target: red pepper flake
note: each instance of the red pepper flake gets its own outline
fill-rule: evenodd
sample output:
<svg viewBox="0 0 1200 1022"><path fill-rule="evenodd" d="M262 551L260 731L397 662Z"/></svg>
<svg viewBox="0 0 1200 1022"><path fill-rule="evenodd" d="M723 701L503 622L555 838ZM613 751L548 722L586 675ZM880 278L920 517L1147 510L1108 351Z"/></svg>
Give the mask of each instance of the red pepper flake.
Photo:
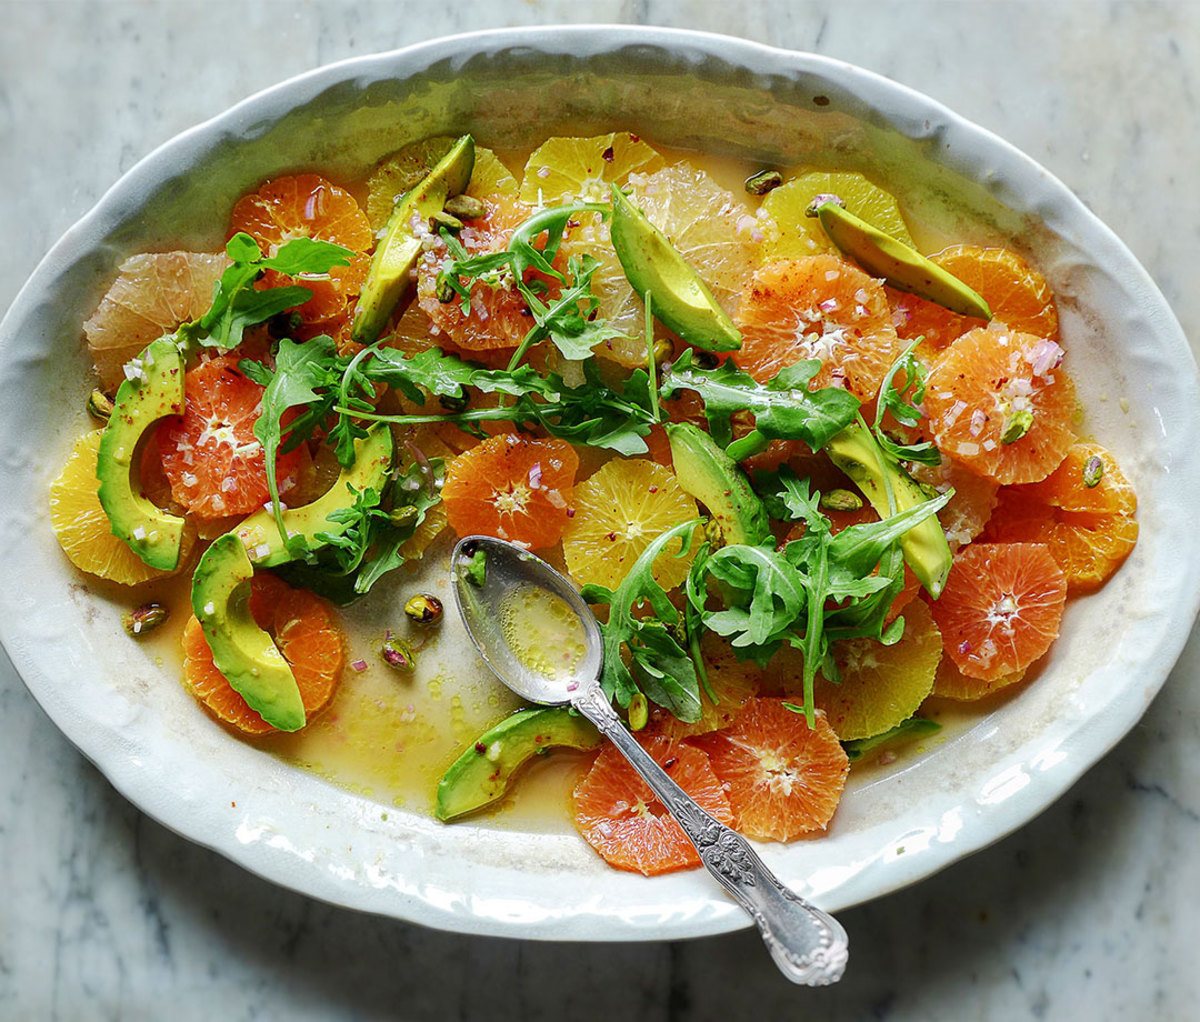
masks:
<svg viewBox="0 0 1200 1022"><path fill-rule="evenodd" d="M664 769L669 769L673 767L678 761L676 757L669 757L663 762Z"/></svg>
<svg viewBox="0 0 1200 1022"><path fill-rule="evenodd" d="M605 537L610 541L615 541L616 537L615 531L610 531Z"/></svg>
<svg viewBox="0 0 1200 1022"><path fill-rule="evenodd" d="M607 162L610 163L614 162L615 155L613 146L609 146L602 154L602 158Z"/></svg>
<svg viewBox="0 0 1200 1022"><path fill-rule="evenodd" d="M483 756L486 752L486 745L482 742L476 742L474 748L476 753Z"/></svg>
<svg viewBox="0 0 1200 1022"><path fill-rule="evenodd" d="M650 493L657 493L659 488L655 485L651 485L648 489Z"/></svg>
<svg viewBox="0 0 1200 1022"><path fill-rule="evenodd" d="M628 137L632 143L636 144L641 141L640 136L630 133Z"/></svg>

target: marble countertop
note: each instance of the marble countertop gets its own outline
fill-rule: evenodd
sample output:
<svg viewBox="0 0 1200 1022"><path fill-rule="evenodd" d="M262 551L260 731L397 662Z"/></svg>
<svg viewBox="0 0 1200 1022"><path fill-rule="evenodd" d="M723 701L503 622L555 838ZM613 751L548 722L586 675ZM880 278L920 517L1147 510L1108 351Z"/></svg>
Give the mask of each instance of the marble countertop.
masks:
<svg viewBox="0 0 1200 1022"><path fill-rule="evenodd" d="M54 728L0 654L0 1017L7 1019L436 1019L623 1018L631 1022L788 1017L901 1020L1180 1019L1195 1017L1200 981L1194 962L1200 928L1200 646L1193 636L1165 689L1133 732L1052 807L1021 831L916 886L841 914L855 953L845 981L833 989L800 991L779 978L753 932L675 944L575 945L469 938L340 910L272 886L166 830L127 803ZM1193 184L1200 161L1200 5L1188 2L891 2L887 0L683 0L499 0L491 5L395 2L113 2L5 3L0 45L0 308L5 309L45 251L137 159L176 133L279 79L332 61L469 29L564 22L629 22L706 29L843 58L922 90L1016 144L1063 179L1125 240L1161 287L1195 346L1200 339L1200 190Z"/></svg>

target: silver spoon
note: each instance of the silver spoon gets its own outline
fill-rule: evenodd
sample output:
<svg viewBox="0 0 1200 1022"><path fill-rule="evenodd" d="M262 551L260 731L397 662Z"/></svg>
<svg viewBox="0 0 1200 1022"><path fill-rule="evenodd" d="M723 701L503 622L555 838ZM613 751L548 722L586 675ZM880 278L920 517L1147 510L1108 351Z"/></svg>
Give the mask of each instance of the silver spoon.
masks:
<svg viewBox="0 0 1200 1022"><path fill-rule="evenodd" d="M604 653L600 628L592 612L571 583L541 559L513 545L491 537L475 536L461 539L453 551L451 569L456 602L472 641L489 667L514 692L538 705L572 705L621 751L671 813L697 849L706 868L753 918L776 964L791 982L815 986L832 984L841 977L848 959L848 937L837 920L780 884L744 838L708 815L657 765L626 728L599 685ZM562 648L552 648L533 631L514 628L514 601L536 597L539 591L561 601L580 629L563 632ZM467 569L482 554L482 574Z"/></svg>

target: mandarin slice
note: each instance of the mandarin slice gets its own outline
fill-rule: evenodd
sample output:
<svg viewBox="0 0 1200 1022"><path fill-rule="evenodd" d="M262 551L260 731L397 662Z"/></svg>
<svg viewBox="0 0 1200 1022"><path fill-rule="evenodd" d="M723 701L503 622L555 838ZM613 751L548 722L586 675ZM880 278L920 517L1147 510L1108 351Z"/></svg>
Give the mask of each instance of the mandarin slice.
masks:
<svg viewBox="0 0 1200 1022"><path fill-rule="evenodd" d="M555 439L534 439L507 433L489 438L464 452L448 464L442 496L448 522L460 537L477 534L493 536L537 550L557 544L569 521L568 513L579 459L569 442Z"/></svg>
<svg viewBox="0 0 1200 1022"><path fill-rule="evenodd" d="M608 203L612 184L624 185L631 173L652 173L663 166L663 160L657 151L634 135L625 131L589 137L558 136L549 138L529 156L523 173L519 195L522 203L542 207L580 201Z"/></svg>
<svg viewBox="0 0 1200 1022"><path fill-rule="evenodd" d="M1071 427L1076 408L1075 389L1068 372L1061 366L1062 349L1052 341L1000 328L974 329L956 340L943 354L928 374L924 408L928 419L926 424L942 454L962 463L972 471L1001 484L1037 482L1043 479L1060 464L1075 438Z"/></svg>
<svg viewBox="0 0 1200 1022"><path fill-rule="evenodd" d="M695 847L650 788L615 747L606 743L592 766L573 792L573 818L582 835L611 866L649 876L699 866L701 861ZM661 736L638 736L638 740L655 761L710 815L727 826L734 821L729 802L704 752Z"/></svg>
<svg viewBox="0 0 1200 1022"><path fill-rule="evenodd" d="M308 590L292 588L271 573L258 573L251 582L250 609L256 623L270 635L289 664L299 688L308 724L331 703L340 680L344 658L344 641L331 605ZM249 735L264 735L277 730L252 709L214 665L212 655L198 620L192 615L186 624L183 636L184 666L183 684L216 718Z"/></svg>
<svg viewBox="0 0 1200 1022"><path fill-rule="evenodd" d="M642 552L665 531L698 515L695 501L682 489L671 471L648 459L615 459L608 462L590 477L576 485L572 499L572 515L563 536L563 551L568 572L579 585L596 583L615 590ZM651 570L656 581L669 591L685 579L695 552L694 546L684 557L678 556L683 541L672 541L654 563Z"/></svg>
<svg viewBox="0 0 1200 1022"><path fill-rule="evenodd" d="M731 725L688 741L708 753L712 768L725 788L734 813L736 830L758 840L790 841L827 826L839 802L849 769L847 756L823 712L817 709L813 729L809 728L802 713L792 712L777 698L757 697L748 700Z"/></svg>
<svg viewBox="0 0 1200 1022"><path fill-rule="evenodd" d="M819 255L803 259L775 262L763 267L752 278L735 319L743 334L742 348L731 356L738 366L760 382L767 382L783 368L805 359L818 359L823 365L810 387L843 386L865 403L873 400L883 379L901 350L882 285L855 267L831 255Z"/></svg>
<svg viewBox="0 0 1200 1022"><path fill-rule="evenodd" d="M934 619L941 632L946 652L964 675L989 681L1023 670L1043 655L1058 636L1067 589L1066 578L1045 545L1033 543L976 543L959 550L942 596L931 604Z"/></svg>
<svg viewBox="0 0 1200 1022"><path fill-rule="evenodd" d="M975 678L963 674L950 656L944 656L939 662L932 691L932 696L961 701L977 701L1020 682L1026 675L1025 668L990 680Z"/></svg>

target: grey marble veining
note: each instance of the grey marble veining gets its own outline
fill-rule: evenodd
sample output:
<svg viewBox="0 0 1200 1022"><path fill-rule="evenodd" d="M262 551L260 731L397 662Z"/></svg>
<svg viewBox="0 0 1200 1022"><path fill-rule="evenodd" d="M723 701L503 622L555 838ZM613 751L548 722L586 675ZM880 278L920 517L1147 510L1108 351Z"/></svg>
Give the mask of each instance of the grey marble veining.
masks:
<svg viewBox="0 0 1200 1022"><path fill-rule="evenodd" d="M1170 681L1140 725L1055 805L1023 830L912 888L842 914L854 951L846 981L827 991L796 990L777 976L752 932L675 945L550 945L461 937L335 909L274 887L141 816L64 740L0 659L0 1019L451 1019L620 1018L638 1022L797 1017L900 1020L1191 1019L1200 995L1194 960L1200 927L1200 645L1193 638ZM322 63L463 30L519 24L627 21L714 30L841 57L925 91L1021 147L1066 181L1133 249L1166 294L1194 344L1200 341L1200 191L1193 183L1200 157L1200 6L1189 3L788 1L588 2L505 0L489 5L370 2L72 2L4 4L0 15L0 307L4 309L48 246L124 171L161 141L264 86Z"/></svg>

